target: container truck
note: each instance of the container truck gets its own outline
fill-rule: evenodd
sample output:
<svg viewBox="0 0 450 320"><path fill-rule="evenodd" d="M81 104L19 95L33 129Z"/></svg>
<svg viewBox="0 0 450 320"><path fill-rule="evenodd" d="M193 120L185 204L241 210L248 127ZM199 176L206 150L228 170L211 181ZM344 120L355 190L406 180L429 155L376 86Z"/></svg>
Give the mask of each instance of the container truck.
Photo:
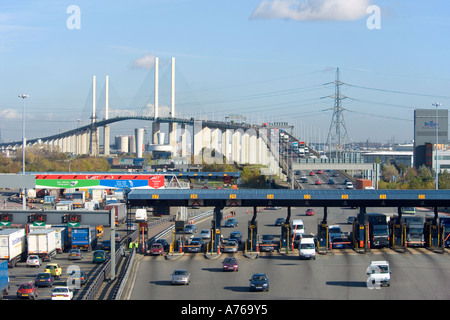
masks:
<svg viewBox="0 0 450 320"><path fill-rule="evenodd" d="M126 218L126 204L124 203L109 203L103 208L106 210L112 211L112 215L113 213L115 216L115 222L116 226L117 226L124 222Z"/></svg>
<svg viewBox="0 0 450 320"><path fill-rule="evenodd" d="M424 232L424 222L423 218L416 216L402 216L401 223L405 226L406 232L406 246L418 246L422 247L425 245Z"/></svg>
<svg viewBox="0 0 450 320"><path fill-rule="evenodd" d="M6 229L0 230L0 260L6 260L10 268L16 267L17 262L21 260L25 257L26 253L26 238L25 229Z"/></svg>
<svg viewBox="0 0 450 320"><path fill-rule="evenodd" d="M82 226L78 227L74 227L70 228L71 230L71 245L72 249L78 249L90 251L96 247L97 243L97 230L95 226Z"/></svg>
<svg viewBox="0 0 450 320"><path fill-rule="evenodd" d="M371 180L365 179L356 179L355 181L355 185L356 189L369 189L373 187L372 182Z"/></svg>
<svg viewBox="0 0 450 320"><path fill-rule="evenodd" d="M76 191L72 193L73 208L84 208L85 198L86 200L86 195L84 191Z"/></svg>
<svg viewBox="0 0 450 320"><path fill-rule="evenodd" d="M367 218L369 233L369 242L371 247L389 247L389 235L388 218L385 214L379 213L366 213Z"/></svg>
<svg viewBox="0 0 450 320"><path fill-rule="evenodd" d="M8 262L6 261L1 261L0 264L0 299L3 299L3 296L8 294L10 289L9 275L8 272Z"/></svg>
<svg viewBox="0 0 450 320"><path fill-rule="evenodd" d="M61 201L60 200L57 204L56 202L56 210L62 211L73 210L74 208L74 202L71 200L65 200Z"/></svg>
<svg viewBox="0 0 450 320"><path fill-rule="evenodd" d="M56 230L49 228L43 229L35 229L27 234L27 241L28 255L37 255L44 261L50 261L52 257L56 255L57 248L56 247Z"/></svg>

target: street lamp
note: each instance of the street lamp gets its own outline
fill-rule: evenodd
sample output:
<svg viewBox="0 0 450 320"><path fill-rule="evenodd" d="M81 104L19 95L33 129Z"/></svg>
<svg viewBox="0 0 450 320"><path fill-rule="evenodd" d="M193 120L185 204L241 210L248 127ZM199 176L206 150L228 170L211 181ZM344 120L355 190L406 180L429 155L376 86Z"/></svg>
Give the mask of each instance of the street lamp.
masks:
<svg viewBox="0 0 450 320"><path fill-rule="evenodd" d="M436 102L432 104L432 105L436 107L436 121L435 125L436 129L436 138L435 157L436 176L435 178L436 182L435 181L436 189L437 191L439 188L438 175L439 177L438 164L438 132L439 128L438 121L438 107L441 106L441 103Z"/></svg>
<svg viewBox="0 0 450 320"><path fill-rule="evenodd" d="M24 100L30 96L26 94L22 94L17 97L22 98L22 143L23 141L22 148L22 158L23 156L22 163L22 172L24 176L25 174L25 148L26 144L25 131L25 110L24 112L25 104ZM23 188L23 195L22 200L23 210L27 209L26 208L26 197L25 188Z"/></svg>

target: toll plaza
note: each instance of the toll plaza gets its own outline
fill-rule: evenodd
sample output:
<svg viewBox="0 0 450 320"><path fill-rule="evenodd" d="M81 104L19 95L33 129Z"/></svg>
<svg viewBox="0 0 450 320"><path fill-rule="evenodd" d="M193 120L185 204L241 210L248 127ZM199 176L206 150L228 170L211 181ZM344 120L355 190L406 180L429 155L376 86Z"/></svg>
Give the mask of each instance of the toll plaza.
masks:
<svg viewBox="0 0 450 320"><path fill-rule="evenodd" d="M442 248L445 243L445 225L441 223L438 214L437 207L450 207L450 190L307 190L227 189L218 190L198 189L157 189L153 190L143 189L133 189L127 195L128 207L155 207L187 206L214 207L212 227L211 248L216 253L220 247L220 229L224 207L253 207L253 216L249 222L246 246L246 250L257 250L258 229L257 222L257 207L287 207L287 215L285 224L281 226L280 235L280 247L289 250L292 246L292 231L290 211L290 207L324 207L324 217L318 223L316 236L319 250L327 250L329 244L328 225L328 207L359 207L360 211L353 224L352 241L355 250L362 252L368 251L374 246L374 242L370 238L371 225L368 221L367 207L398 207L399 217L385 226L393 236L387 236L392 247L404 248L406 244L405 228L401 222L401 207L425 207L434 208L434 217L426 221L424 226L425 238L425 245L430 248Z"/></svg>

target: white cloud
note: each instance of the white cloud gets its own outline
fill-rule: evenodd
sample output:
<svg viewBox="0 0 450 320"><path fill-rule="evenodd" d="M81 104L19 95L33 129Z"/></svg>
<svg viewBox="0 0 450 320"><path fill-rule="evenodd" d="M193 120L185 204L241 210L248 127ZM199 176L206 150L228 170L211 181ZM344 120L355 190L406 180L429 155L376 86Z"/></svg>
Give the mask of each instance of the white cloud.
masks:
<svg viewBox="0 0 450 320"><path fill-rule="evenodd" d="M132 67L135 69L149 69L155 66L155 56L152 54L145 54L145 55L141 57L134 60Z"/></svg>
<svg viewBox="0 0 450 320"><path fill-rule="evenodd" d="M267 0L263 0L250 16L250 19L289 19L301 21L306 21L310 20L315 21L342 21L357 20L362 18L367 15L367 9L371 4L371 0L275 0L271 1Z"/></svg>
<svg viewBox="0 0 450 320"><path fill-rule="evenodd" d="M0 110L0 119L7 120L17 120L22 118L22 114L17 111L18 110L12 109L7 109L3 110Z"/></svg>

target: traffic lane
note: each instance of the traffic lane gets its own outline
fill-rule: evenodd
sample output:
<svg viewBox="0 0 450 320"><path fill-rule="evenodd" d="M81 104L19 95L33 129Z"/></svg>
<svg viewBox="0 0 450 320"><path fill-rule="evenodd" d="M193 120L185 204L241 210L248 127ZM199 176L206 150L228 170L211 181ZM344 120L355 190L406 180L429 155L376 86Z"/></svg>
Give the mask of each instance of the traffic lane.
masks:
<svg viewBox="0 0 450 320"><path fill-rule="evenodd" d="M19 262L15 268L8 269L10 280L11 289L9 293L5 298L12 300L18 299L16 293L18 288L21 283L32 282L33 284L38 273L44 272L47 264L52 263L58 263L62 268L62 273L60 279L53 279L53 287L58 286L68 286L67 280L69 275L66 271L78 268L83 271L88 275L88 280L92 280L89 276L93 267L95 266L92 262L93 256L92 252L87 253L83 251L83 260L68 260L68 253L57 254L50 262L43 262L40 267L26 267L26 262ZM38 299L43 300L50 299L52 287L38 287ZM76 299L78 290L74 290L74 296Z"/></svg>
<svg viewBox="0 0 450 320"><path fill-rule="evenodd" d="M300 260L292 256L262 256L258 259L248 259L238 254L239 272L223 272L221 268L224 255L217 259L204 259L203 255L185 256L175 260L167 260L150 257L145 257L140 261L139 268L130 299L135 300L232 300L253 300L328 299L351 300L420 299L450 299L450 293L447 289L450 282L450 271L447 263L448 257L426 253L422 254L366 254L321 255L315 260ZM389 260L391 267L391 286L371 289L367 284L366 268L372 260ZM271 287L268 292L249 292L249 279L254 272L267 273ZM187 286L172 286L170 280L170 275L173 269L186 268L191 274L191 283Z"/></svg>

